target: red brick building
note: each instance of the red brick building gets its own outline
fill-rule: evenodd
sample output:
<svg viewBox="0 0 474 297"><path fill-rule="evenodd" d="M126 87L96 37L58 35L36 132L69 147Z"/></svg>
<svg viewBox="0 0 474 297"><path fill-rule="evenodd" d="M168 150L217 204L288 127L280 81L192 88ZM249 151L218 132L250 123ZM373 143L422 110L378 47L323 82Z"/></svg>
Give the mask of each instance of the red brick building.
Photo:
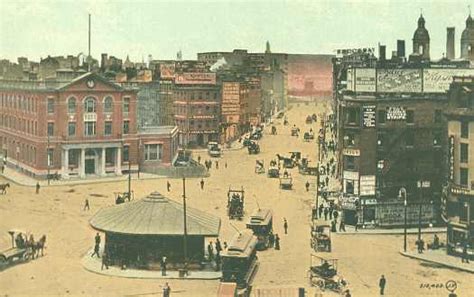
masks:
<svg viewBox="0 0 474 297"><path fill-rule="evenodd" d="M177 150L177 129L173 127L164 127L157 133L148 133L140 134L137 130L137 103L136 90L126 89L105 79L95 73L88 73L68 82L0 82L0 145L9 165L13 166L29 175L36 177L44 177L49 173L59 172L63 178L74 177L120 175L124 169L128 171L129 161L132 170L137 171L140 165L150 162L155 163L159 162L159 166L170 166Z"/></svg>

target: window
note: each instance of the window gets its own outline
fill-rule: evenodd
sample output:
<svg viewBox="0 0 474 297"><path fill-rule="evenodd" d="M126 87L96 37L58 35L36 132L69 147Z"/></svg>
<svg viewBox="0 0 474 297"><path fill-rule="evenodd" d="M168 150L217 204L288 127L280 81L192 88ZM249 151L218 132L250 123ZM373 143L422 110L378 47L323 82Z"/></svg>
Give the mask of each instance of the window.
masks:
<svg viewBox="0 0 474 297"><path fill-rule="evenodd" d="M122 155L122 159L124 162L128 162L129 160L129 146L123 146Z"/></svg>
<svg viewBox="0 0 474 297"><path fill-rule="evenodd" d="M75 136L76 132L76 123L74 122L69 122L68 125L68 136Z"/></svg>
<svg viewBox="0 0 474 297"><path fill-rule="evenodd" d="M112 148L106 148L105 154L106 156L106 165L113 165L115 162L115 158L116 150L118 149Z"/></svg>
<svg viewBox="0 0 474 297"><path fill-rule="evenodd" d="M406 135L405 142L406 146L414 146L415 139L414 134L415 133L411 130L407 130L409 131L406 131Z"/></svg>
<svg viewBox="0 0 474 297"><path fill-rule="evenodd" d="M460 162L465 163L469 162L468 161L468 144L464 143L461 143L460 146Z"/></svg>
<svg viewBox="0 0 474 297"><path fill-rule="evenodd" d="M130 111L130 98L126 97L125 99L124 97L123 104L123 113L129 113Z"/></svg>
<svg viewBox="0 0 474 297"><path fill-rule="evenodd" d="M434 131L436 132L433 132L433 145L436 146L441 146L442 138L442 132L438 131Z"/></svg>
<svg viewBox="0 0 474 297"><path fill-rule="evenodd" d="M150 161L157 160L161 160L162 156L162 145L160 144L146 144L145 147L145 160Z"/></svg>
<svg viewBox="0 0 474 297"><path fill-rule="evenodd" d="M47 151L47 166L51 166L53 165L54 155L54 149L50 148L48 148Z"/></svg>
<svg viewBox="0 0 474 297"><path fill-rule="evenodd" d="M354 170L355 168L355 157L353 156L345 156L345 169L350 170Z"/></svg>
<svg viewBox="0 0 474 297"><path fill-rule="evenodd" d="M378 113L378 123L381 124L385 124L386 122L386 110L379 110Z"/></svg>
<svg viewBox="0 0 474 297"><path fill-rule="evenodd" d="M54 99L52 98L48 98L47 105L47 109L49 114L54 113Z"/></svg>
<svg viewBox="0 0 474 297"><path fill-rule="evenodd" d="M74 98L69 98L68 103L68 113L72 114L76 112L76 99Z"/></svg>
<svg viewBox="0 0 474 297"><path fill-rule="evenodd" d="M106 97L104 101L104 112L107 113L111 113L113 109L113 101L111 97Z"/></svg>
<svg viewBox="0 0 474 297"><path fill-rule="evenodd" d="M469 136L469 122L465 120L461 121L461 137L464 138L468 138Z"/></svg>
<svg viewBox="0 0 474 297"><path fill-rule="evenodd" d="M463 186L468 186L468 169L466 168L460 168L460 185Z"/></svg>
<svg viewBox="0 0 474 297"><path fill-rule="evenodd" d="M94 121L88 121L84 122L84 135L87 136L95 136L96 132L96 122Z"/></svg>
<svg viewBox="0 0 474 297"><path fill-rule="evenodd" d="M406 113L406 123L409 124L414 124L414 111L412 110L407 110Z"/></svg>
<svg viewBox="0 0 474 297"><path fill-rule="evenodd" d="M84 103L84 112L88 113L92 113L96 112L96 100L94 98L90 98L90 97L86 99Z"/></svg>
<svg viewBox="0 0 474 297"><path fill-rule="evenodd" d="M348 194L354 194L354 181L352 180L346 180L345 185L346 186L345 193Z"/></svg>
<svg viewBox="0 0 474 297"><path fill-rule="evenodd" d="M440 110L435 110L434 118L434 122L437 123L441 123L442 119L442 111Z"/></svg>
<svg viewBox="0 0 474 297"><path fill-rule="evenodd" d="M54 134L54 123L52 122L48 122L47 127L47 135L49 136L53 136Z"/></svg>
<svg viewBox="0 0 474 297"><path fill-rule="evenodd" d="M105 122L104 131L104 135L111 135L112 133L112 121L107 121Z"/></svg>
<svg viewBox="0 0 474 297"><path fill-rule="evenodd" d="M127 134L131 131L129 131L129 126L130 122L127 120L123 122L123 134Z"/></svg>
<svg viewBox="0 0 474 297"><path fill-rule="evenodd" d="M359 110L355 108L349 108L347 109L346 118L346 122L351 125L358 125L359 123Z"/></svg>

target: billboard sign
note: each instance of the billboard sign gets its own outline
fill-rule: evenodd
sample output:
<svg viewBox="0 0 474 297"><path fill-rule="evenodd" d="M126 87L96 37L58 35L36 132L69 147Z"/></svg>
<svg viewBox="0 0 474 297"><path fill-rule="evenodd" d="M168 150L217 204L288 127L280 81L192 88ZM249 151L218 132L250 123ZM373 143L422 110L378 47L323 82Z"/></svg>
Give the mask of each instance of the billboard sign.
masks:
<svg viewBox="0 0 474 297"><path fill-rule="evenodd" d="M376 185L376 180L375 175L361 175L360 178L360 195L363 196L373 196L375 195Z"/></svg>
<svg viewBox="0 0 474 297"><path fill-rule="evenodd" d="M453 80L453 76L474 76L474 69L425 69L423 73L423 91L429 93L445 93L448 89Z"/></svg>
<svg viewBox="0 0 474 297"><path fill-rule="evenodd" d="M216 83L216 73L183 73L181 74L177 74L175 79L175 83L178 84L206 84L215 85Z"/></svg>
<svg viewBox="0 0 474 297"><path fill-rule="evenodd" d="M355 69L355 91L360 92L375 92L376 90L376 73L375 68L359 68Z"/></svg>
<svg viewBox="0 0 474 297"><path fill-rule="evenodd" d="M386 117L387 120L406 120L406 112L405 108L399 106L397 107L389 107L387 108Z"/></svg>
<svg viewBox="0 0 474 297"><path fill-rule="evenodd" d="M400 226L404 224L404 207L403 203L395 204L389 203L384 204L377 204L376 209L376 220L379 226ZM422 204L421 211L421 224L427 224L435 222L436 218L435 205L428 203ZM419 213L420 204L408 204L407 211L407 225L413 225L418 224L419 217L420 211Z"/></svg>
<svg viewBox="0 0 474 297"><path fill-rule="evenodd" d="M163 63L165 64L160 64L160 78L169 79L170 79L174 78L175 74L175 64L173 63Z"/></svg>
<svg viewBox="0 0 474 297"><path fill-rule="evenodd" d="M454 136L451 135L449 138L448 146L448 150L449 174L449 180L454 180L454 163L455 154L454 156L455 145Z"/></svg>
<svg viewBox="0 0 474 297"><path fill-rule="evenodd" d="M417 93L422 92L422 86L421 69L379 69L377 73L377 92L394 92Z"/></svg>
<svg viewBox="0 0 474 297"><path fill-rule="evenodd" d="M376 106L374 105L365 105L367 106L363 106L363 127L368 128L372 128L376 127Z"/></svg>

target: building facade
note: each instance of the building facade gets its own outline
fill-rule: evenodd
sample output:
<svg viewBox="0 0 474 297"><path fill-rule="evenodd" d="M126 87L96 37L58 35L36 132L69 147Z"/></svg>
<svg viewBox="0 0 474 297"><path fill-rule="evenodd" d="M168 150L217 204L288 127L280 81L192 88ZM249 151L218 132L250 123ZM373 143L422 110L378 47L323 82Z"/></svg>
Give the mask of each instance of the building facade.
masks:
<svg viewBox="0 0 474 297"><path fill-rule="evenodd" d="M139 154L145 144L140 139L140 134L137 129L137 101L136 90L123 88L94 73L87 73L68 82L52 82L48 84L37 82L0 82L1 113L0 138L1 145L9 165L29 175L39 178L47 177L48 173L59 173L64 178L94 176L121 175L123 170L128 170L129 164L133 171L139 170ZM170 166L178 148L171 149L170 154L159 155L159 147L153 147L163 166ZM166 133L161 135L154 135L156 144L172 143L178 133ZM157 160L153 155L151 160Z"/></svg>
<svg viewBox="0 0 474 297"><path fill-rule="evenodd" d="M445 189L445 198L443 211L443 215L448 224L447 244L448 248L448 253L458 255L462 254L463 245L467 243L472 252L474 249L474 76L468 77L454 77L453 82L450 87L449 92L449 104L445 111L448 122L447 130L448 134L448 139L447 154L448 158L447 179L448 183Z"/></svg>

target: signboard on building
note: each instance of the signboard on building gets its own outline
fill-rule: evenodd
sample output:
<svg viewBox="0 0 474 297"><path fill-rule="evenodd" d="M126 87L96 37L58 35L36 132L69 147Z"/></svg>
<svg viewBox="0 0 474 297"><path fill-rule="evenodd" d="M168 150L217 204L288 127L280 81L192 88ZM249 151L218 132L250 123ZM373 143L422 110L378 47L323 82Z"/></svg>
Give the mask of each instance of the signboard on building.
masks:
<svg viewBox="0 0 474 297"><path fill-rule="evenodd" d="M359 68L355 69L355 91L358 92L375 92L376 90L376 72L375 68Z"/></svg>
<svg viewBox="0 0 474 297"><path fill-rule="evenodd" d="M360 150L358 149L352 149L347 148L343 149L343 155L348 156L360 156Z"/></svg>
<svg viewBox="0 0 474 297"><path fill-rule="evenodd" d="M377 92L400 92L411 93L422 92L422 86L421 69L378 69L377 74Z"/></svg>
<svg viewBox="0 0 474 297"><path fill-rule="evenodd" d="M375 216L376 222L378 226L400 226L404 224L404 207L403 203L387 203L385 204L377 204ZM436 222L436 218L435 205L428 203L422 205L421 210L421 223L425 225ZM407 211L407 225L414 225L418 224L419 216L419 204L408 204Z"/></svg>
<svg viewBox="0 0 474 297"><path fill-rule="evenodd" d="M215 85L216 83L216 73L184 73L182 74L177 74L175 78L175 83L178 84L204 84Z"/></svg>
<svg viewBox="0 0 474 297"><path fill-rule="evenodd" d="M474 69L423 69L423 91L429 93L445 93L448 89L453 80L453 76L474 76Z"/></svg>
<svg viewBox="0 0 474 297"><path fill-rule="evenodd" d="M389 107L387 108L386 117L387 120L406 120L406 111L404 107L396 106L392 107Z"/></svg>
<svg viewBox="0 0 474 297"><path fill-rule="evenodd" d="M345 171L343 173L343 177L344 179L353 180L357 180L358 182L359 178L359 172Z"/></svg>
<svg viewBox="0 0 474 297"><path fill-rule="evenodd" d="M376 185L376 180L375 175L361 175L360 178L360 196L373 196L375 195Z"/></svg>
<svg viewBox="0 0 474 297"><path fill-rule="evenodd" d="M354 77L355 69L348 69L346 74L347 78L347 90L351 91L355 91L355 84Z"/></svg>
<svg viewBox="0 0 474 297"><path fill-rule="evenodd" d="M363 106L363 126L366 128L372 128L376 127L376 106L374 105L367 105Z"/></svg>
<svg viewBox="0 0 474 297"><path fill-rule="evenodd" d="M351 49L337 49L336 51L337 55L342 55L342 56L358 54L374 54L375 52L375 48L355 48Z"/></svg>
<svg viewBox="0 0 474 297"><path fill-rule="evenodd" d="M175 77L175 64L173 63L162 63L164 64L160 64L160 78L167 79L171 79Z"/></svg>
<svg viewBox="0 0 474 297"><path fill-rule="evenodd" d="M454 154L455 148L454 150L455 144L454 137L452 134L449 138L448 147L448 160L449 176L449 180L454 180L454 163L455 158Z"/></svg>

